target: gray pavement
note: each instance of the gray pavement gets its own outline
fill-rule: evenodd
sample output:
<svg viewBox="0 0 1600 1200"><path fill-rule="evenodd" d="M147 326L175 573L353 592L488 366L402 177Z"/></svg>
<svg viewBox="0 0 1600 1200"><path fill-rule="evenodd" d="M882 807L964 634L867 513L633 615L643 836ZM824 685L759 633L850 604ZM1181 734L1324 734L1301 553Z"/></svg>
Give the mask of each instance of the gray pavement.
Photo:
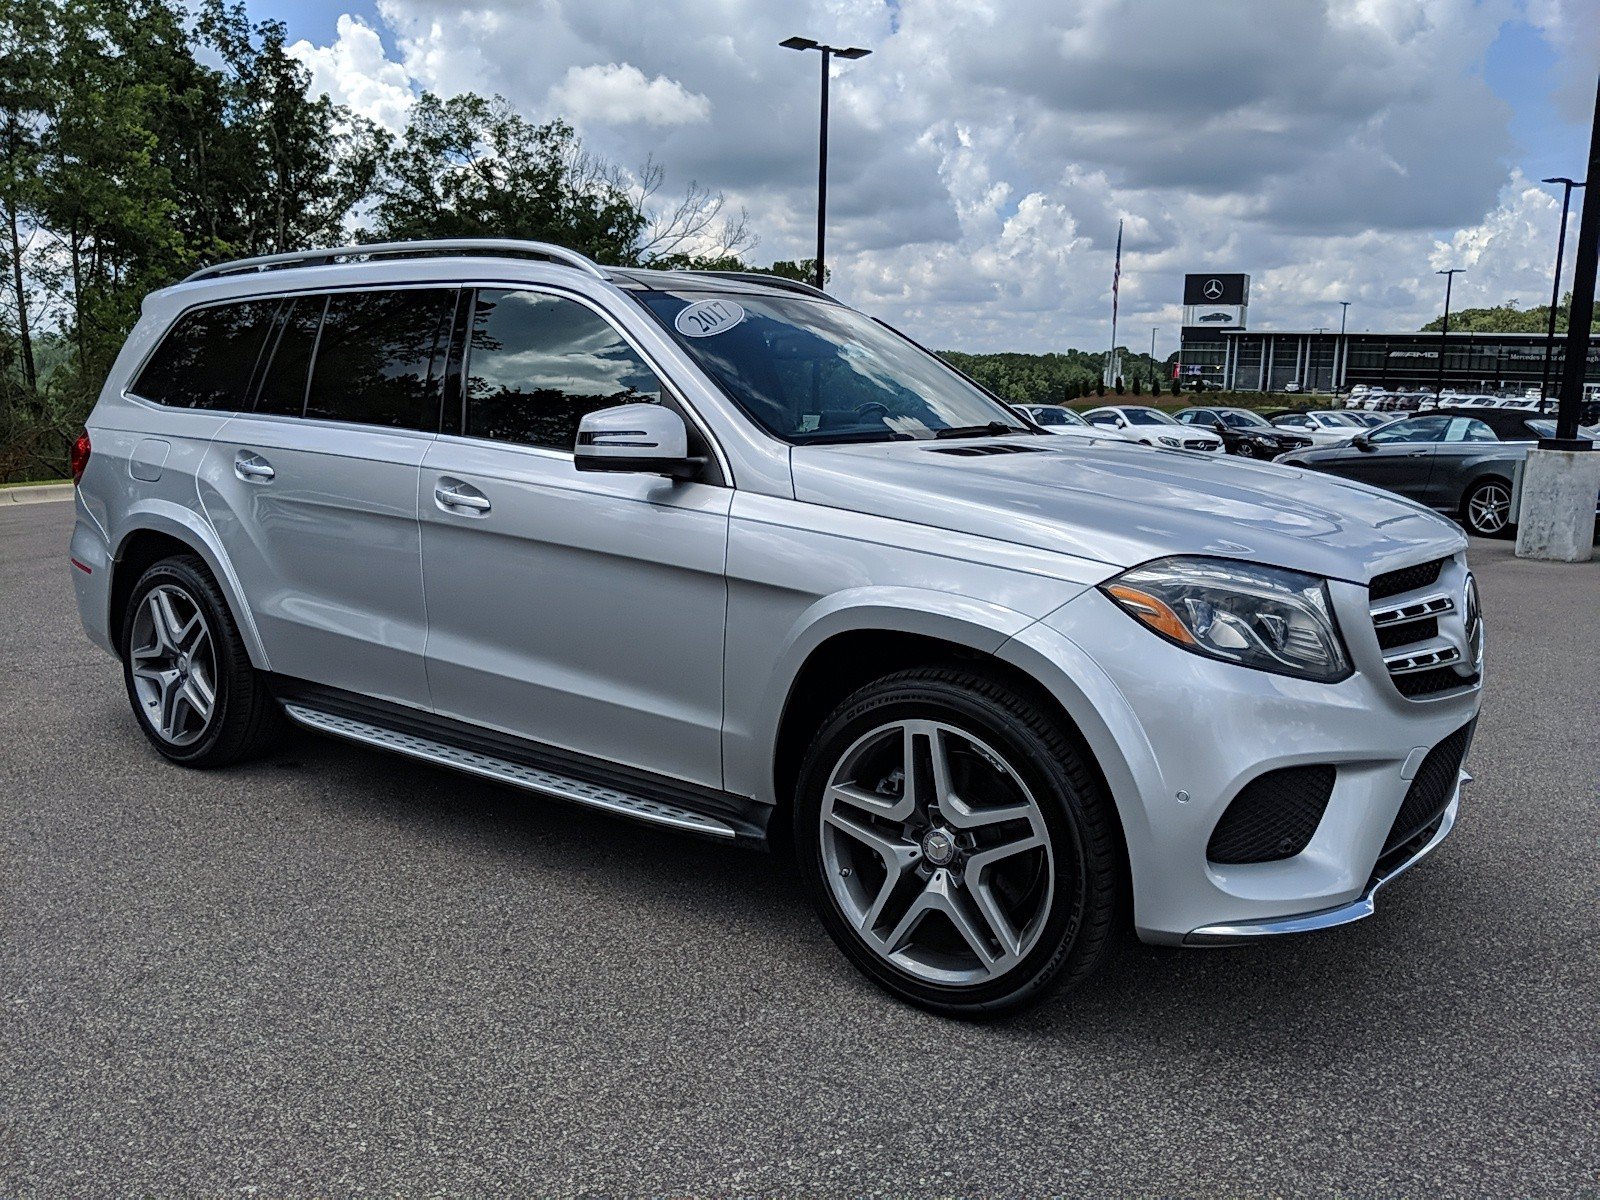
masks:
<svg viewBox="0 0 1600 1200"><path fill-rule="evenodd" d="M183 772L157 760L128 715L118 667L83 639L65 562L70 505L0 511L0 1195L457 1193L1240 1194L1592 1194L1600 1182L1600 1128L1596 1120L1596 804L1600 781L1600 564L1522 563L1504 542L1473 545L1491 636L1489 691L1461 825L1436 855L1382 895L1377 916L1349 928L1242 951L1166 952L1129 943L1088 987L1005 1024L962 1026L900 1006L854 975L772 860L630 825L309 735L264 762L222 773Z"/></svg>

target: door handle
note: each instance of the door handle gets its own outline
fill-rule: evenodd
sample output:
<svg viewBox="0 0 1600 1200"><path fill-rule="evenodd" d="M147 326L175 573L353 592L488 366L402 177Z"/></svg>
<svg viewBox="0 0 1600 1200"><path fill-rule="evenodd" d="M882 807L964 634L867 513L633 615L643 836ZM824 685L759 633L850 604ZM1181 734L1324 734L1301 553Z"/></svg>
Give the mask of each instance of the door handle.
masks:
<svg viewBox="0 0 1600 1200"><path fill-rule="evenodd" d="M269 481L275 477L275 470L263 457L248 451L242 450L237 454L234 466L235 472L241 479L252 480Z"/></svg>
<svg viewBox="0 0 1600 1200"><path fill-rule="evenodd" d="M1425 450L1409 451L1407 455L1409 457L1423 457L1428 455L1429 451Z"/></svg>
<svg viewBox="0 0 1600 1200"><path fill-rule="evenodd" d="M437 481L435 489L435 499L440 506L447 509L464 509L479 513L487 513L491 508L491 503L487 497L473 486L462 481L446 477Z"/></svg>

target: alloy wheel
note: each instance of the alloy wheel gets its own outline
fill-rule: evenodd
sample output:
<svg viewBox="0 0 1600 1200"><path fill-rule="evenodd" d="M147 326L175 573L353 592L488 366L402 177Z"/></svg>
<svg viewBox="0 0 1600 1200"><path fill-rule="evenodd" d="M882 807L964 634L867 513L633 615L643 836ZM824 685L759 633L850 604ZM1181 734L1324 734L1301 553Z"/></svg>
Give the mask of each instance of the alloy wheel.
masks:
<svg viewBox="0 0 1600 1200"><path fill-rule="evenodd" d="M1017 965L1037 944L1050 911L1054 886L1054 861L1049 832L1041 808L1016 770L977 736L952 724L928 720L904 720L880 726L856 740L835 764L822 798L820 834L823 865L834 900L862 940L882 959L922 982L969 987L999 977Z"/></svg>
<svg viewBox="0 0 1600 1200"><path fill-rule="evenodd" d="M1510 493L1507 487L1498 483L1487 483L1474 490L1468 502L1468 520L1474 532L1487 535L1497 534L1504 531L1508 523L1510 508Z"/></svg>
<svg viewBox="0 0 1600 1200"><path fill-rule="evenodd" d="M150 727L167 743L176 747L192 745L207 732L216 708L217 668L212 634L199 604L184 589L164 583L148 592L134 618L130 643L130 667L139 704Z"/></svg>

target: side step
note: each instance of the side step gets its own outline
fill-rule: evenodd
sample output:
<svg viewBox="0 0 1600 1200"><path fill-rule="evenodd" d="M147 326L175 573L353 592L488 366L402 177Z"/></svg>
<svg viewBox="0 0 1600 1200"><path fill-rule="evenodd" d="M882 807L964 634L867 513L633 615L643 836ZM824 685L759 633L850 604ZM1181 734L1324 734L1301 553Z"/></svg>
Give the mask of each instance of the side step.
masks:
<svg viewBox="0 0 1600 1200"><path fill-rule="evenodd" d="M413 734L389 729L346 716L314 709L290 702L283 707L292 720L312 730L384 749L517 787L638 820L715 838L732 840L738 836L735 829L725 822L670 804L583 781Z"/></svg>

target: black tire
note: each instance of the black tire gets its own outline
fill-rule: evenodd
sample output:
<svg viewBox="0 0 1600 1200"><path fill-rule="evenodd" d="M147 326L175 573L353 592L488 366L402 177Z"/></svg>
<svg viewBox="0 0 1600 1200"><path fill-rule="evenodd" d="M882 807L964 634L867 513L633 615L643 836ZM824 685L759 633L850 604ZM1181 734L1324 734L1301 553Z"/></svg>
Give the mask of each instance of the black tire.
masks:
<svg viewBox="0 0 1600 1200"><path fill-rule="evenodd" d="M171 762L194 768L223 767L255 756L267 750L282 731L281 711L252 664L228 605L203 561L195 555L181 555L162 560L149 567L136 583L125 611L120 641L126 690L139 727L155 748ZM152 592L158 588L176 589L206 619L215 669L212 712L199 737L188 745L174 745L153 723L135 685L133 639L137 617Z"/></svg>
<svg viewBox="0 0 1600 1200"><path fill-rule="evenodd" d="M1035 1003L1055 988L1077 984L1101 963L1115 925L1122 891L1123 858L1113 805L1067 733L1031 699L985 672L957 667L927 667L890 674L852 693L823 723L802 764L795 798L793 830L795 857L805 888L830 935L857 968L893 995L934 1013L970 1019L994 1016ZM823 796L835 765L860 738L885 723L909 719L946 721L977 733L1014 769L1038 802L1051 843L1055 884L1037 941L1012 968L997 977L969 985L937 984L916 977L873 950L842 911L827 874L821 832Z"/></svg>
<svg viewBox="0 0 1600 1200"><path fill-rule="evenodd" d="M1472 533L1478 536L1492 538L1505 538L1513 535L1515 527L1510 518L1511 482L1497 477L1488 477L1474 482L1464 494L1460 509L1462 524ZM1504 512L1497 524L1490 514L1491 510Z"/></svg>

